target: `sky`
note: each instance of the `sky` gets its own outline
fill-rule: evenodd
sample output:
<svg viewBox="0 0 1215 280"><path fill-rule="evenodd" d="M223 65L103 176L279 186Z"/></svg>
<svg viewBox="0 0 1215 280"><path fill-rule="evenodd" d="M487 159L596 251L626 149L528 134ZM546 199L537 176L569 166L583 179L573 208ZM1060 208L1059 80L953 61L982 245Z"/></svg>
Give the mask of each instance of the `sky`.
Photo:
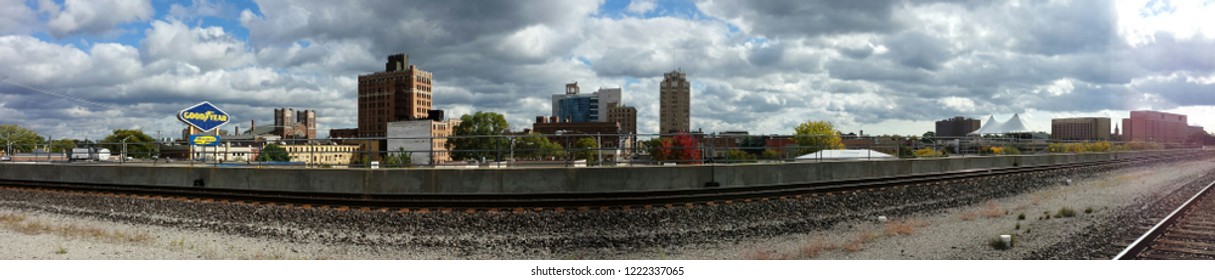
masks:
<svg viewBox="0 0 1215 280"><path fill-rule="evenodd" d="M901 1L712 0L698 1L613 0L459 1L279 1L240 1L0 0L0 124L17 124L55 138L98 139L117 129L140 129L155 137L178 137L184 125L174 117L180 109L208 100L233 116L229 126L272 123L274 107L317 110L320 137L330 129L357 127L357 75L381 71L388 54L409 53L411 63L434 74L433 105L454 117L479 111L501 112L516 131L529 127L536 116L551 114L550 95L564 93L564 84L577 81L585 93L607 87L623 87L623 104L637 107L639 133L657 133L659 84L663 73L681 68L692 82L691 127L708 132L744 130L754 134L792 134L796 124L813 120L828 120L845 133L918 135L934 129L934 121L960 115L984 120L993 115L1001 121L1019 113L1029 128L1049 132L1051 118L1087 116L1125 118L1130 110L1155 110L1187 114L1191 124L1215 129L1215 1L987 1L983 0Z"/></svg>

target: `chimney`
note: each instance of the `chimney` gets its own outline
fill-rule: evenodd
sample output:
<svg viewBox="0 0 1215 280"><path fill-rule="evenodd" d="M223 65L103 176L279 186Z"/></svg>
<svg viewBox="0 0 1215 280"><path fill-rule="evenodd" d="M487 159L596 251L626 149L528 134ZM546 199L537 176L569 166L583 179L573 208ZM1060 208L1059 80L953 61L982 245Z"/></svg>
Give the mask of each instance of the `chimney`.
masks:
<svg viewBox="0 0 1215 280"><path fill-rule="evenodd" d="M251 120L251 135L257 136L256 135L256 120Z"/></svg>
<svg viewBox="0 0 1215 280"><path fill-rule="evenodd" d="M550 116L549 118L551 123L558 123L559 121L558 116Z"/></svg>
<svg viewBox="0 0 1215 280"><path fill-rule="evenodd" d="M545 122L547 118L543 116L537 116L536 119L535 123L541 124L545 123Z"/></svg>

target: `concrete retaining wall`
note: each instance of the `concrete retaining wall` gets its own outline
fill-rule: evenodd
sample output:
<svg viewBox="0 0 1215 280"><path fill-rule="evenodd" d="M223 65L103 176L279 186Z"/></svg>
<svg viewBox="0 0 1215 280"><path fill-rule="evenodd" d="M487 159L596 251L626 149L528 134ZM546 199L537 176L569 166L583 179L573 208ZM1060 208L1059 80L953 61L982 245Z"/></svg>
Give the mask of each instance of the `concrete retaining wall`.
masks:
<svg viewBox="0 0 1215 280"><path fill-rule="evenodd" d="M714 179L724 187L740 187L806 183L981 169L1087 162L1154 155L1195 153L1193 150L1172 151L973 157L868 161L806 162L771 164L745 164L724 166L665 166L566 168L470 169L340 169L195 167L80 164L0 164L0 179L79 183L119 184L193 188L195 180L201 179L207 188L244 189L313 192L373 194L417 194L569 193L674 190L703 188L704 183Z"/></svg>

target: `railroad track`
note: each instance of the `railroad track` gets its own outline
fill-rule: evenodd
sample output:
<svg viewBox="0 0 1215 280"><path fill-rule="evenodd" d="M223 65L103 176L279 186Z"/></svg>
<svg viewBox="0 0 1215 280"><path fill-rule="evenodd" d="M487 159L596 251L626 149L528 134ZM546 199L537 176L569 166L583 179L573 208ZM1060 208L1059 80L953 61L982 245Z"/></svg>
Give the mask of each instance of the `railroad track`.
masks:
<svg viewBox="0 0 1215 280"><path fill-rule="evenodd" d="M1215 186L1215 181L1202 189L1196 194L1119 253L1114 259L1119 260L1142 259L1201 259L1210 260L1215 259L1215 195L1212 195L1212 186Z"/></svg>
<svg viewBox="0 0 1215 280"><path fill-rule="evenodd" d="M340 208L387 209L445 209L455 211L469 211L485 209L540 209L639 208L726 204L744 202L783 199L796 199L806 196L832 192L877 191L889 188L940 184L955 181L1075 169L1115 164L1139 162L1198 155L1193 154L1181 156L1162 156L1031 167L1018 167L972 170L946 173L799 184L753 187L713 188L689 190L667 191L582 193L512 194L413 194L409 195L318 193L221 189L66 183L31 181L0 180L0 185L12 187L171 198L234 201L258 204L300 205Z"/></svg>

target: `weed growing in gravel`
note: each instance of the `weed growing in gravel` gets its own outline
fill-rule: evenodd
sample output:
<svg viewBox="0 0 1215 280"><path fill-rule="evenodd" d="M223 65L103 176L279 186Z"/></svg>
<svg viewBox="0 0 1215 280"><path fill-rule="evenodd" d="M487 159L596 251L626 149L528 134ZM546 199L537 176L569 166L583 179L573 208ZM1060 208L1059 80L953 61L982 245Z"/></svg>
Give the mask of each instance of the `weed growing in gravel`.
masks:
<svg viewBox="0 0 1215 280"><path fill-rule="evenodd" d="M27 220L25 216L8 214L0 214L0 225L18 232L29 235L46 234L51 234L68 237L77 237L88 238L106 241L143 243L153 239L150 235L144 232L134 233L130 233L122 231L110 231L99 228L73 225L68 225L64 226L49 224L31 220Z"/></svg>
<svg viewBox="0 0 1215 280"><path fill-rule="evenodd" d="M983 216L987 218L993 218L1000 217L1005 215L1006 211L1002 209L999 205L994 202L988 202L982 212Z"/></svg>
<svg viewBox="0 0 1215 280"><path fill-rule="evenodd" d="M1021 228L1021 224L1019 223L1017 223L1015 227L1015 230L1020 230Z"/></svg>
<svg viewBox="0 0 1215 280"><path fill-rule="evenodd" d="M816 239L808 242L803 248L803 258L811 259L817 257L821 252L833 250L837 249L837 245L829 243L823 240Z"/></svg>
<svg viewBox="0 0 1215 280"><path fill-rule="evenodd" d="M67 249L63 247L59 247L55 252L55 254L62 255L67 253Z"/></svg>
<svg viewBox="0 0 1215 280"><path fill-rule="evenodd" d="M1067 207L1063 207L1056 213L1055 218L1068 218L1076 216L1076 211L1073 209Z"/></svg>
<svg viewBox="0 0 1215 280"><path fill-rule="evenodd" d="M1026 215L1024 213L1020 213L1017 218L1019 220L1024 220L1026 219Z"/></svg>
<svg viewBox="0 0 1215 280"><path fill-rule="evenodd" d="M899 221L887 223L884 230L885 234L890 236L903 235L910 235L914 234L917 228L926 226L927 224L923 222L915 221Z"/></svg>
<svg viewBox="0 0 1215 280"><path fill-rule="evenodd" d="M1085 214L1090 214L1094 211L1092 207L1090 206L1091 207L1087 207L1084 211Z"/></svg>

